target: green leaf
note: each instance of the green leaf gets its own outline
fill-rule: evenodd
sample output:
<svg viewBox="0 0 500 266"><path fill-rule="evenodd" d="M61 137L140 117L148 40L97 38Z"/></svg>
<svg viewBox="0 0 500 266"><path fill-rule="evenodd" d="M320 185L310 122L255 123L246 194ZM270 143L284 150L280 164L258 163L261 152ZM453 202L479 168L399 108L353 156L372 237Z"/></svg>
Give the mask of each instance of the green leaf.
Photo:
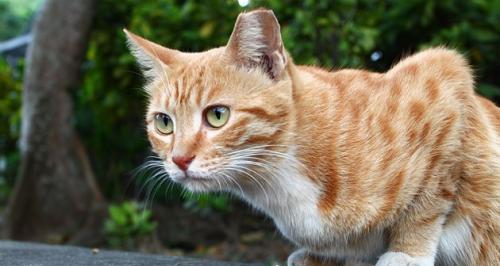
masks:
<svg viewBox="0 0 500 266"><path fill-rule="evenodd" d="M109 212L112 220L119 225L123 225L126 224L127 220L126 214L124 210L121 208L117 206L112 206L109 208Z"/></svg>

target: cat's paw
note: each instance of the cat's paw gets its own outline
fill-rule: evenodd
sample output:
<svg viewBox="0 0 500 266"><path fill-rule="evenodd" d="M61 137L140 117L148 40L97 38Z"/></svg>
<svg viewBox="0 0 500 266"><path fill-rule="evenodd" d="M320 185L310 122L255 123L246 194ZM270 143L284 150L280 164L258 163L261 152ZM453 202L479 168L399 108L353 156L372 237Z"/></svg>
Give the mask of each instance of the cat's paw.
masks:
<svg viewBox="0 0 500 266"><path fill-rule="evenodd" d="M380 257L375 266L433 266L433 259L425 257L412 257L404 253L400 252L387 252Z"/></svg>
<svg viewBox="0 0 500 266"><path fill-rule="evenodd" d="M304 249L301 249L297 250L290 255L289 256L287 260L287 266L306 266L307 264L307 251Z"/></svg>
<svg viewBox="0 0 500 266"><path fill-rule="evenodd" d="M345 262L344 266L373 266L373 264L371 264L364 262L356 261L358 260L347 259Z"/></svg>

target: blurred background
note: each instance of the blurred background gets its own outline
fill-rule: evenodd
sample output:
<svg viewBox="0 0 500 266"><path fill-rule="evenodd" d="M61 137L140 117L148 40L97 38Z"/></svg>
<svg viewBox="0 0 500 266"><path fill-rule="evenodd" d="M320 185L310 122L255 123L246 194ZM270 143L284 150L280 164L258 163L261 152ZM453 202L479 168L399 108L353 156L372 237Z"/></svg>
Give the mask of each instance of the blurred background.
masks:
<svg viewBox="0 0 500 266"><path fill-rule="evenodd" d="M475 70L478 93L500 104L500 0L411 0L399 1L345 0L329 1L227 0L223 1L127 0L0 0L0 218L2 238L176 255L214 258L233 261L283 262L293 247L282 239L269 220L228 194L191 195L172 184L157 178L155 169L141 168L151 154L144 130L145 96L141 90L142 78L126 46L122 27L161 44L184 51L199 51L226 44L238 13L261 6L273 9L281 24L285 46L298 64L314 64L334 69L348 67L385 71L402 57L426 47L442 45L458 49L467 56Z"/></svg>

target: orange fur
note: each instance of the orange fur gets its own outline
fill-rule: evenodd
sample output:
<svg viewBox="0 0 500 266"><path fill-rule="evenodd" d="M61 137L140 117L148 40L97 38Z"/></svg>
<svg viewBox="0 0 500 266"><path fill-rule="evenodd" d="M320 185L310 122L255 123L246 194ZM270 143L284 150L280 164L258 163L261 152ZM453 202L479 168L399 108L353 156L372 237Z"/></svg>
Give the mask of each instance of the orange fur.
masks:
<svg viewBox="0 0 500 266"><path fill-rule="evenodd" d="M272 217L284 235L306 250L304 254L333 260L375 262L379 265L395 265L399 262L412 262L416 265L500 265L500 109L474 93L471 70L464 58L454 51L443 48L429 49L404 59L386 73L375 73L359 70L341 70L333 72L310 66L296 66L284 50L279 35L279 27L271 11L260 10L240 15L229 45L200 53L188 54L162 48L130 33L129 37L140 61L155 61L145 66L157 72L146 87L151 96L147 117L149 137L154 150L166 163L168 172L174 180L195 191L228 190L236 193ZM206 107L219 104L230 107L231 115L227 125L218 129L209 128L203 122L202 112ZM174 119L175 131L173 135L161 136L154 130L153 117L158 112L168 114ZM173 154L194 154L192 172L180 173L171 162Z"/></svg>

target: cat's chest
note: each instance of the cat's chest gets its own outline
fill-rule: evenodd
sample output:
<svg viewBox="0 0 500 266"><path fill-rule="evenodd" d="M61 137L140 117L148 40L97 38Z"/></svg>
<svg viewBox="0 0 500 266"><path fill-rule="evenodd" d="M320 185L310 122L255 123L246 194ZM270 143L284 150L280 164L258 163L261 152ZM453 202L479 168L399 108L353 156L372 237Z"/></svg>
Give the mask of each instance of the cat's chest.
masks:
<svg viewBox="0 0 500 266"><path fill-rule="evenodd" d="M318 201L321 191L317 185L294 169L288 169L284 165L282 172L275 175L279 180L269 181L274 186L256 187L244 194L244 198L256 208L261 210L271 217L282 234L291 240L302 246L306 243L317 243L322 241L328 234L329 229L317 206Z"/></svg>
<svg viewBox="0 0 500 266"><path fill-rule="evenodd" d="M277 169L283 169L283 172L275 175L279 180L270 181L274 186L257 187L247 190L243 198L252 204L256 208L261 210L271 217L282 234L299 246L319 254L338 256L345 256L365 258L372 258L378 254L380 254L384 247L384 242L382 232L372 232L363 234L362 239L347 238L339 232L321 211L318 206L318 201L322 194L322 190L312 181L293 169L288 169L284 166Z"/></svg>
<svg viewBox="0 0 500 266"><path fill-rule="evenodd" d="M297 208L293 210L274 210L268 211L268 215L272 217L277 227L284 236L301 246L317 245L323 243L325 238L333 237L328 234L327 226L323 223L314 206L305 206L305 203L301 209Z"/></svg>

